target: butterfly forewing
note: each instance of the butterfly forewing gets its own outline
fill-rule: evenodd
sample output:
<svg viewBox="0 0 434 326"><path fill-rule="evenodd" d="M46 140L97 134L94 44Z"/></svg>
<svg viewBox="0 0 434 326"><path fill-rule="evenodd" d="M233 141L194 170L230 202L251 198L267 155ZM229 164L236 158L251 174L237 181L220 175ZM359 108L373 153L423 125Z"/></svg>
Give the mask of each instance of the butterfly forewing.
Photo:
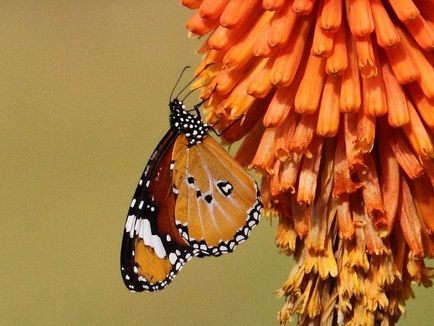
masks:
<svg viewBox="0 0 434 326"><path fill-rule="evenodd" d="M207 137L200 143L194 146L188 147L188 140L181 134L176 140L173 152L173 180L174 186L178 193L175 209L175 216L178 230L183 237L193 248L195 254L216 255L232 251L237 244L246 240L251 230L258 222L262 205L260 201L256 183L213 138Z"/></svg>
<svg viewBox="0 0 434 326"><path fill-rule="evenodd" d="M121 270L124 282L130 290L139 292L144 290L153 291L162 289L170 283L179 270L191 256L189 247L178 233L174 222L173 213L175 202L175 197L172 190L172 183L170 173L171 155L175 139L177 135L170 130L157 147L150 159L140 180L131 203L125 226L121 252Z"/></svg>

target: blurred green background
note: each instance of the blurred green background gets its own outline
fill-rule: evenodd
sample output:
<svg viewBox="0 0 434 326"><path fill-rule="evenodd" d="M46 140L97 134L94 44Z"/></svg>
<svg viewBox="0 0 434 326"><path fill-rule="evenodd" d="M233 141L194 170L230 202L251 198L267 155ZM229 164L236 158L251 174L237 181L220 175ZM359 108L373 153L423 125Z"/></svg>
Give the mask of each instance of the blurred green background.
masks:
<svg viewBox="0 0 434 326"><path fill-rule="evenodd" d="M185 64L195 65L200 57L194 53L200 42L188 38L183 26L190 12L175 1L4 1L0 5L0 167L1 184L0 252L1 262L0 295L0 325L277 325L276 314L284 300L274 298L273 293L288 276L291 260L280 255L274 245L274 226L264 220L253 233L250 240L238 248L233 254L214 259L195 259L186 266L171 286L159 293L130 294L124 286L119 271L119 250L126 212L137 181L150 154L168 127L168 97L174 81ZM407 316L399 325L425 324L433 314L430 290L416 291L418 299L409 302Z"/></svg>

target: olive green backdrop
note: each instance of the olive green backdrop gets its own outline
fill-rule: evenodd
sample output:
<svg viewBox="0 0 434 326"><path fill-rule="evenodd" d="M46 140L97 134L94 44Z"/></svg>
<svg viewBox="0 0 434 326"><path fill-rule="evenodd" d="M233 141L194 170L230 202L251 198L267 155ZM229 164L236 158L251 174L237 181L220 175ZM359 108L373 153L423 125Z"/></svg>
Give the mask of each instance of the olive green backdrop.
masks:
<svg viewBox="0 0 434 326"><path fill-rule="evenodd" d="M212 259L195 259L186 266L171 286L159 293L130 294L124 286L119 271L119 252L126 212L136 184L149 155L168 127L168 99L171 88L182 67L187 64L195 65L200 58L193 53L199 42L188 38L183 26L190 12L175 1L47 1L4 1L0 3L0 228L0 325L276 325L276 313L284 300L274 298L273 293L286 278L290 268L290 260L278 254L274 246L274 226L264 220L253 233L250 240L238 248L234 254ZM401 325L422 324L433 314L429 291L420 291L418 300L410 302L408 317Z"/></svg>

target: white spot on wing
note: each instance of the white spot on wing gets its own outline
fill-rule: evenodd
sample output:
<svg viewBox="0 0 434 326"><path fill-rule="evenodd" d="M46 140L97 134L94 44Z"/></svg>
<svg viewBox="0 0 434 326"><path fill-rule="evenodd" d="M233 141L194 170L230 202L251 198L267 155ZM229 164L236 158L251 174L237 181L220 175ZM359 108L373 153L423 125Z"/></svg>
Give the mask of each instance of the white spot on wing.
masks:
<svg viewBox="0 0 434 326"><path fill-rule="evenodd" d="M177 259L177 258L176 254L172 252L172 253L169 254L169 260L172 265L174 265Z"/></svg>
<svg viewBox="0 0 434 326"><path fill-rule="evenodd" d="M129 215L127 218L126 224L125 226L126 232L131 232L132 226L134 225L136 216L134 215Z"/></svg>
<svg viewBox="0 0 434 326"><path fill-rule="evenodd" d="M166 256L166 252L160 237L157 235L152 235L153 246L156 254L158 258L162 259L163 258Z"/></svg>
<svg viewBox="0 0 434 326"><path fill-rule="evenodd" d="M150 223L148 219L144 219L143 224L142 222L143 234L143 238L145 245L153 247L153 242L151 230Z"/></svg>

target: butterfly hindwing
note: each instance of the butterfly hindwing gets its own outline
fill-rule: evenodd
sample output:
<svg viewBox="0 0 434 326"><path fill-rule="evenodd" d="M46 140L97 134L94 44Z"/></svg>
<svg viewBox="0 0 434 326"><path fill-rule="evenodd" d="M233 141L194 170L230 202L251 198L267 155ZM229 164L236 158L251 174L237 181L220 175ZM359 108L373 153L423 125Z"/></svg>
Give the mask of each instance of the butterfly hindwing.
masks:
<svg viewBox="0 0 434 326"><path fill-rule="evenodd" d="M191 147L187 146L188 140L182 135L177 138L173 152L173 182L178 195L176 202L175 215L178 230L183 237L192 247L195 255L212 255L217 256L223 253L232 251L236 245L246 240L251 230L259 222L261 205L257 184L230 155L211 137L206 137L201 143Z"/></svg>

